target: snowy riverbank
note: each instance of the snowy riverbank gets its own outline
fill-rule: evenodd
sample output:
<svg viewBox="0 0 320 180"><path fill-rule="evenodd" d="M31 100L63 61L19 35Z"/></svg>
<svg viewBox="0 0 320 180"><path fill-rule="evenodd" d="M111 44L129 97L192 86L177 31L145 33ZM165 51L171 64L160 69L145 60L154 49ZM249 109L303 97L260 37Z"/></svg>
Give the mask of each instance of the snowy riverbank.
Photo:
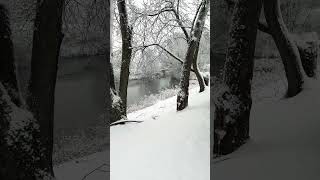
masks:
<svg viewBox="0 0 320 180"><path fill-rule="evenodd" d="M194 179L209 180L210 160L209 156L210 138L209 140L210 122L210 92L208 87L206 91L202 93L198 93L198 88L190 89L189 107L182 112L176 112L176 96L170 98L159 102L154 105L138 111L129 114L128 119L133 120L145 121L143 123L120 125L111 127L110 147L111 177L112 180L124 180L129 179L134 180L155 179L182 180ZM107 171L109 166L109 162L107 158L108 152L106 151L68 162L55 167L55 172L58 180L77 180L89 174L86 180L100 180L102 177L107 178Z"/></svg>

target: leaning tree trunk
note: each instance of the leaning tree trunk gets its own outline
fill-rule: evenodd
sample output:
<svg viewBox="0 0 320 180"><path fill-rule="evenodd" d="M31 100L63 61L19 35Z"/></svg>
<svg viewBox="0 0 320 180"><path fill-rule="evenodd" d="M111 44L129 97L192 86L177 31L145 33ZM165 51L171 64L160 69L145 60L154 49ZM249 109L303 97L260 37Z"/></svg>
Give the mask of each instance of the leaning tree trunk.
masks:
<svg viewBox="0 0 320 180"><path fill-rule="evenodd" d="M299 93L302 89L303 84L305 76L302 70L301 60L298 49L294 41L290 36L287 28L283 20L280 8L280 4L279 0L264 0L263 2L265 15L268 26L270 28L270 32L273 38L280 53L281 58L284 65L285 70L288 83L288 87L287 96L290 97L294 96Z"/></svg>
<svg viewBox="0 0 320 180"><path fill-rule="evenodd" d="M11 38L11 33L9 20L8 13L4 6L0 4L0 47L2 54L1 53L0 64L0 80L3 84L5 88L10 96L12 101L18 106L22 105L22 102L19 93L18 87L18 83L16 77L16 71L14 57L13 48L13 44Z"/></svg>
<svg viewBox="0 0 320 180"><path fill-rule="evenodd" d="M319 53L319 47L318 36L316 32L308 32L310 33L294 34L290 34L291 38L292 37L295 44L297 46L304 71L308 77L315 78L317 78L317 64ZM270 28L266 25L260 22L259 26L259 30L266 33L270 35L272 34Z"/></svg>
<svg viewBox="0 0 320 180"><path fill-rule="evenodd" d="M108 64L108 72L110 96L111 102L111 106L108 112L109 114L110 112L110 123L112 123L123 118L126 114L126 109L125 111L124 105L116 90L115 83L113 68L112 64L111 63L109 59Z"/></svg>
<svg viewBox="0 0 320 180"><path fill-rule="evenodd" d="M205 87L207 83L205 83L205 81L204 77L201 73L198 66L198 62L197 59L200 46L198 44L198 46L195 53L193 61L193 69L198 81L200 89L199 92L203 92L205 89Z"/></svg>
<svg viewBox="0 0 320 180"><path fill-rule="evenodd" d="M30 109L39 123L42 142L45 146L45 158L41 160L42 166L47 168L49 172L53 175L52 157L53 145L54 103L54 99L59 55L63 37L62 28L62 15L64 3L64 0L37 0L37 8L34 31L33 38L31 73L29 88L29 94L27 102Z"/></svg>
<svg viewBox="0 0 320 180"><path fill-rule="evenodd" d="M196 58L198 49L204 26L206 17L209 9L209 0L202 0L200 7L201 5L201 7L199 11L199 14L195 22L195 26L191 35L187 51L185 60L183 64L182 70L182 74L179 86L180 86L180 89L177 96L177 109L178 111L182 110L188 106L189 86L189 82L191 66Z"/></svg>
<svg viewBox="0 0 320 180"><path fill-rule="evenodd" d="M119 94L124 107L125 112L126 112L127 106L127 93L128 85L130 70L130 64L132 53L132 27L129 26L128 21L128 17L126 8L126 4L125 0L117 0L118 9L119 13L120 21L120 26L122 38L122 59L120 77Z"/></svg>
<svg viewBox="0 0 320 180"><path fill-rule="evenodd" d="M244 143L249 137L249 120L252 101L251 98L251 82L253 74L254 56L258 23L262 4L260 0L240 0L235 4L230 33L229 31L230 39L228 45L224 76L224 84L220 91L215 95L217 96L214 100L215 107L214 124L214 154L227 154L232 152Z"/></svg>
<svg viewBox="0 0 320 180"><path fill-rule="evenodd" d="M11 33L9 19L7 15L7 11L4 6L0 4L0 47L2 50L0 54L0 124L0 179L17 179L30 180L50 178L50 174L46 173L45 169L41 166L40 161L43 157L43 147L40 141L40 134L38 122L34 119L32 114L26 110L20 108L22 100L17 95L19 92L17 86L17 80L16 75L14 72L14 63L13 48L11 38Z"/></svg>

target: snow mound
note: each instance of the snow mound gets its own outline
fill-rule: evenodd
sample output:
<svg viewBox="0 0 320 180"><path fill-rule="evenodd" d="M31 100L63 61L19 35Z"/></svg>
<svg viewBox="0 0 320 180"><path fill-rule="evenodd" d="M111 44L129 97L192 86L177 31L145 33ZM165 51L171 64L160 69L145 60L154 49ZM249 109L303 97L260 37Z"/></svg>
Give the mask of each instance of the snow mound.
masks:
<svg viewBox="0 0 320 180"><path fill-rule="evenodd" d="M189 107L180 112L176 112L176 96L158 103L148 108L129 114L128 119L131 120L144 121L143 123L114 126L111 127L110 148L110 179L115 180L191 180L199 179L200 180L209 180L210 176L210 139L209 135L210 131L210 93L209 89L200 94L196 89L190 90L189 103Z"/></svg>
<svg viewBox="0 0 320 180"><path fill-rule="evenodd" d="M214 179L221 180L232 180L236 179L243 180L281 180L288 179L292 180L315 179L320 179L320 169L319 165L320 155L320 141L318 140L320 137L320 98L319 94L320 90L320 82L317 80L311 80L306 83L304 91L295 97L274 102L262 103L253 105L250 120L250 132L251 140L237 151L230 155L218 159L214 159L211 164Z"/></svg>

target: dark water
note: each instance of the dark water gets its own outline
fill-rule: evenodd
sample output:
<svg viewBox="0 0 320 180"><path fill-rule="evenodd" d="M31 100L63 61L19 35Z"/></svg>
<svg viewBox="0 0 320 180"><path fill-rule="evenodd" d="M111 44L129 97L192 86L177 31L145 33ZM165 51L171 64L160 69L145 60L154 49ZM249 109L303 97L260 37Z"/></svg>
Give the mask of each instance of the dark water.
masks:
<svg viewBox="0 0 320 180"><path fill-rule="evenodd" d="M98 121L98 117L104 112L104 96L106 84L105 81L105 66L103 57L92 57L88 58L66 59L60 60L59 70L56 87L55 114L55 129L84 128L91 125L95 125ZM138 101L151 94L158 94L161 90L172 87L178 84L178 80L173 77L164 77L166 78L154 79L130 80L128 90L128 106L137 103Z"/></svg>

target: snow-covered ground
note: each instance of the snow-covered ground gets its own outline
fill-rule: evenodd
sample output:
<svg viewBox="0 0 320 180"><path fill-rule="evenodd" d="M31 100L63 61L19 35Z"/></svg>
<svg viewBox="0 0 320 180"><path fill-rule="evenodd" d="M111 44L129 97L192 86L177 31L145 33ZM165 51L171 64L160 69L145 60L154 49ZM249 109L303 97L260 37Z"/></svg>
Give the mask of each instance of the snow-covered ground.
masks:
<svg viewBox="0 0 320 180"><path fill-rule="evenodd" d="M308 82L303 92L295 97L274 102L254 104L250 120L251 126L250 132L251 140L237 151L228 156L213 160L211 165L214 179L222 180L283 180L287 179L292 180L311 180L320 179L320 168L319 164L320 156L320 125L320 80L313 80Z"/></svg>
<svg viewBox="0 0 320 180"><path fill-rule="evenodd" d="M129 120L135 120L144 121L143 123L135 124L128 124L124 126L117 126L111 127L110 150L110 168L112 180L171 180L209 180L210 162L210 140L209 136L210 126L210 91L208 90L202 93L198 94L198 88L190 91L189 107L182 112L176 112L176 97L169 98L141 111L138 111L129 115Z"/></svg>
<svg viewBox="0 0 320 180"><path fill-rule="evenodd" d="M204 93L198 93L198 88L190 89L189 103L189 107L180 112L176 112L176 96L159 102L152 106L129 114L127 119L137 121L144 121L141 123L134 123L122 125L112 126L110 132L111 135L110 140L110 179L113 180L201 180L209 180L210 162L210 139L209 135L210 129L210 92L208 87ZM58 180L80 180L87 174L86 180L97 180L108 179L109 161L107 157L108 150L104 152L97 153L90 156L71 161L55 167L55 173Z"/></svg>

